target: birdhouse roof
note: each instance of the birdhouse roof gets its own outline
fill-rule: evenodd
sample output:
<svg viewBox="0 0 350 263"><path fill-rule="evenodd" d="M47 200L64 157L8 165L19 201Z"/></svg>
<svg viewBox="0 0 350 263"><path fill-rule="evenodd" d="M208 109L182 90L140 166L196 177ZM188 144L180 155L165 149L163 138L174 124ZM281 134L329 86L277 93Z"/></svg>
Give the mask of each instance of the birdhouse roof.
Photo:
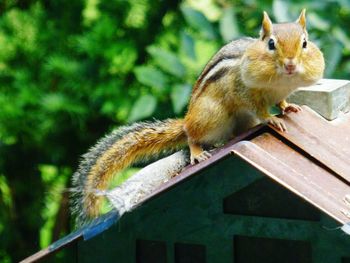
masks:
<svg viewBox="0 0 350 263"><path fill-rule="evenodd" d="M140 205L177 186L191 177L196 176L203 170L216 164L219 160L233 156L240 158L279 184L311 204L343 225L349 228L350 214L350 114L345 114L334 121L327 121L307 107L303 107L301 112L288 114L283 118L287 127L287 132L281 132L269 126L260 125L237 137L221 148L217 149L208 160L195 165L186 167L182 172L165 183L155 191L140 201ZM22 262L31 262L46 256L80 239L88 239L106 229L120 218L116 212L112 212L98 219L92 224L69 235Z"/></svg>

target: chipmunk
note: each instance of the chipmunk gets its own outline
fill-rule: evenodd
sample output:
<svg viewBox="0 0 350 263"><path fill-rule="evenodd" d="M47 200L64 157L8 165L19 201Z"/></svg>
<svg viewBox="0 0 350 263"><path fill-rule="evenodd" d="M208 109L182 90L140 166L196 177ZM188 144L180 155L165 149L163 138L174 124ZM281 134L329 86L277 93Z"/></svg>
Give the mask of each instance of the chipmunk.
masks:
<svg viewBox="0 0 350 263"><path fill-rule="evenodd" d="M277 105L284 112L297 112L301 110L299 106L287 103L286 99L288 95L299 87L312 85L322 77L324 69L324 60L323 55L316 45L309 40L306 25L305 8L297 20L291 23L272 24L268 14L264 11L260 37L256 39L250 38L245 38L233 41L222 47L207 64L194 85L187 113L184 119L170 119L162 121L136 123L130 126L117 129L97 143L83 158L77 171L73 177L73 184L78 190L73 198L73 205L79 221L99 216L102 197L96 194L96 190L105 190L115 174L135 162L161 153L168 150L174 150L189 145L191 164L210 158L210 153L202 149L202 145L213 145L218 142L226 141L234 135L248 129L261 122L270 124L282 131L287 130L282 118L270 115L269 110L270 106Z"/></svg>

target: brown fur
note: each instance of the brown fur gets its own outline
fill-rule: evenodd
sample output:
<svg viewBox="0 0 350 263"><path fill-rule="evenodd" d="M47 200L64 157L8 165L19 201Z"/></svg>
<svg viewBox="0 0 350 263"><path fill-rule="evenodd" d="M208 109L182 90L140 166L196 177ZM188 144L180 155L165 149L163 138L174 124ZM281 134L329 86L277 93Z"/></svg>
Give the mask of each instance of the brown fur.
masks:
<svg viewBox="0 0 350 263"><path fill-rule="evenodd" d="M321 78L324 70L324 62L322 52L309 40L306 50L302 48L303 39L307 39L307 33L305 27L305 11L303 11L296 23L273 24L265 12L264 16L261 35L259 39L243 39L231 42L222 48L209 62L198 79L194 87L187 113L184 120L171 120L162 124L149 125L135 131L131 131L119 138L99 157L91 168L86 177L83 199L84 207L90 217L94 217L98 215L101 199L94 193L95 189L104 190L115 173L130 165L135 161L151 155L156 155L165 149L177 148L181 144L189 143L191 153L191 160L199 161L209 157L208 153L203 154L201 145L206 144L212 145L225 140L259 122L270 122L283 127L280 121L269 114L269 107L276 104L288 107L285 98L298 87L311 85ZM294 61L299 71L290 77L283 71L286 59ZM271 37L275 40L276 50L269 50L267 45Z"/></svg>
<svg viewBox="0 0 350 263"><path fill-rule="evenodd" d="M212 144L229 138L232 131L236 129L236 121L243 114L250 113L251 118L255 117L261 121L268 121L272 117L269 113L269 107L282 101L299 86L307 86L312 84L322 77L324 66L324 60L321 52L312 42L308 41L308 48L302 49L303 40L308 38L305 26L305 12L304 9L296 23L273 24L266 13L264 14L261 37L250 43L244 43L244 52L236 52L234 58L239 59L239 63L231 66L227 65L222 69L216 69L213 60L218 65L225 53L228 58L231 51L241 49L241 45L234 41L222 48L214 58L210 61L198 80L195 86L185 120L185 129L190 144ZM295 76L287 76L282 72L286 59L291 59L301 68ZM220 73L225 71L225 77L221 76L213 81L209 77L205 82L205 77L211 70ZM276 41L276 51L268 51L267 44L272 36ZM247 123L258 123L254 120L247 120Z"/></svg>

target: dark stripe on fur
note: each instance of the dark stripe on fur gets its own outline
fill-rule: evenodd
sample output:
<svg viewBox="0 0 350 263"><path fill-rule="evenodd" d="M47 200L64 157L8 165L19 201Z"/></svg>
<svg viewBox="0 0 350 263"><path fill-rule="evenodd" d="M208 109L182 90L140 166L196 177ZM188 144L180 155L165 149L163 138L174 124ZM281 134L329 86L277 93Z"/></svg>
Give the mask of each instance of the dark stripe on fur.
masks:
<svg viewBox="0 0 350 263"><path fill-rule="evenodd" d="M230 69L226 67L225 69L225 67L223 68L222 68L219 70L213 75L209 78L208 77L207 82L210 82L208 83L216 81L225 76L226 74Z"/></svg>
<svg viewBox="0 0 350 263"><path fill-rule="evenodd" d="M214 61L213 62L209 67L205 68L203 72L200 76L195 85L195 88L193 89L197 89L201 84L206 75L216 66L221 62L224 60L233 59L240 57L238 56L233 55L231 56L227 56L219 57ZM214 77L216 75L215 73Z"/></svg>
<svg viewBox="0 0 350 263"><path fill-rule="evenodd" d="M195 96L197 97L201 95L206 89L210 84L222 78L226 75L227 72L229 72L230 68L226 68L228 67L224 68L223 68L217 71L214 75L207 79L201 88Z"/></svg>
<svg viewBox="0 0 350 263"><path fill-rule="evenodd" d="M219 63L223 60L228 59L233 59L240 58L249 44L255 41L255 39L246 37L236 40L235 40L227 44L218 51L207 64L203 70L196 83L193 89L193 92L197 92L196 91L207 74Z"/></svg>

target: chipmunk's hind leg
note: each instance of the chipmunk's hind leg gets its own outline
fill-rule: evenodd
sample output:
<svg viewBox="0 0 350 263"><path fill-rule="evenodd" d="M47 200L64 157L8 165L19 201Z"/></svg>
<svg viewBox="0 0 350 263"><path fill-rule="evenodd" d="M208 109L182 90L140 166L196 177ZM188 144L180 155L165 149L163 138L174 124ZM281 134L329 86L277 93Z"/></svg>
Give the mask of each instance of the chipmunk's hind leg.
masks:
<svg viewBox="0 0 350 263"><path fill-rule="evenodd" d="M242 110L235 112L234 125L233 133L231 139L243 133L256 126L260 124L261 122L254 112L246 109L247 110Z"/></svg>
<svg viewBox="0 0 350 263"><path fill-rule="evenodd" d="M188 143L190 150L190 158L191 164L195 164L196 162L200 162L207 159L211 157L211 154L203 149L199 144L189 141Z"/></svg>

